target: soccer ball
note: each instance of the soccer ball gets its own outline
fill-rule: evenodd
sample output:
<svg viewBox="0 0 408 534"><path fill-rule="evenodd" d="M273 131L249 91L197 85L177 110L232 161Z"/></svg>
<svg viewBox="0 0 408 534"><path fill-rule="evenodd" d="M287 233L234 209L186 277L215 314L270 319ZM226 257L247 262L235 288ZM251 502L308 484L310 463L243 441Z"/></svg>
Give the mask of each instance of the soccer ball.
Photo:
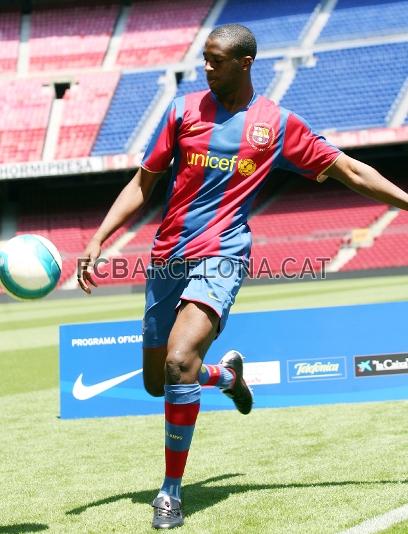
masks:
<svg viewBox="0 0 408 534"><path fill-rule="evenodd" d="M30 300L44 297L56 287L61 274L62 260L57 248L47 239L39 235L31 234L24 234L15 237L6 242L0 249L0 283L9 295L20 300Z"/></svg>

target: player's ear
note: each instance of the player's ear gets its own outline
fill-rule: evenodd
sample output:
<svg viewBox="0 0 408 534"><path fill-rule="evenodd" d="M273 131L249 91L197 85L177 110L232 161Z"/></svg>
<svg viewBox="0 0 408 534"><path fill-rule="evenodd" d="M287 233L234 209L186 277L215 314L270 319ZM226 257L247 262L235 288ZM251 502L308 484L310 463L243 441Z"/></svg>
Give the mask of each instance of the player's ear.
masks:
<svg viewBox="0 0 408 534"><path fill-rule="evenodd" d="M243 70L249 70L251 67L254 60L253 59L251 56L242 56L244 57L240 58L240 62Z"/></svg>

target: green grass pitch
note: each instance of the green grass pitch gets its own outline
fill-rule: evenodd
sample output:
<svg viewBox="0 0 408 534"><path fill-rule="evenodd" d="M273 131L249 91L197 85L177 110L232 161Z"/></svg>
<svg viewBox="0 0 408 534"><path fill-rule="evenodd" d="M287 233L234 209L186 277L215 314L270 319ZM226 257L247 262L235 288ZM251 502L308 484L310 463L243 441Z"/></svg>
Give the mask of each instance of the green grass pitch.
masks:
<svg viewBox="0 0 408 534"><path fill-rule="evenodd" d="M38 532L88 534L150 532L151 510L149 504L163 480L163 422L161 416L133 417L62 421L58 417L58 324L73 322L87 322L140 318L143 310L143 296L138 294L124 296L98 297L96 291L94 296L63 300L46 300L29 303L6 303L0 305L0 442L1 473L0 496L0 533ZM408 470L406 457L408 401L392 402L255 410L248 418L234 412L203 413L199 416L184 480L185 533L336 534L361 522L408 503ZM243 287L233 311L249 311L408 300L408 276L389 277ZM408 533L406 522L390 528L386 534Z"/></svg>

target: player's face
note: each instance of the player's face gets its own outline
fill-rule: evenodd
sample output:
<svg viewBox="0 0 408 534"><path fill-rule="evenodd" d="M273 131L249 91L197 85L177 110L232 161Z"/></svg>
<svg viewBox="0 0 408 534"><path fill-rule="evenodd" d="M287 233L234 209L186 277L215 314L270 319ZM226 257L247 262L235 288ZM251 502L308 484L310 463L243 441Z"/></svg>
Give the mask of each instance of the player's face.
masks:
<svg viewBox="0 0 408 534"><path fill-rule="evenodd" d="M251 58L246 57L240 58L236 58L233 52L232 46L228 42L218 39L207 39L205 45L203 54L207 79L210 89L218 96L222 96L237 91L245 77L248 76L250 63L252 62Z"/></svg>

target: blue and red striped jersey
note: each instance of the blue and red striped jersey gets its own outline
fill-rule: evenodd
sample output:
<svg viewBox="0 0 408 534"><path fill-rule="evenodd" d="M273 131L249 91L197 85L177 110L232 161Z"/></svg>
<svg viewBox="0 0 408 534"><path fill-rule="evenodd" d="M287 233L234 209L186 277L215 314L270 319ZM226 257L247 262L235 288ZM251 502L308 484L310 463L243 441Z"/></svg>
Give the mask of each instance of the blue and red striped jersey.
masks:
<svg viewBox="0 0 408 534"><path fill-rule="evenodd" d="M247 107L231 114L222 106L211 91L203 91L176 98L171 104L164 115L147 149L142 162L142 167L151 172L164 172L174 158L171 177L162 221L155 238L152 251L152 261L176 258L190 259L212 256L223 256L246 261L250 257L251 237L247 221L251 203L273 169L280 168L291 170L313 180L321 181L325 171L331 166L340 154L339 150L327 142L324 138L313 133L310 128L301 118L264 97L255 94Z"/></svg>

